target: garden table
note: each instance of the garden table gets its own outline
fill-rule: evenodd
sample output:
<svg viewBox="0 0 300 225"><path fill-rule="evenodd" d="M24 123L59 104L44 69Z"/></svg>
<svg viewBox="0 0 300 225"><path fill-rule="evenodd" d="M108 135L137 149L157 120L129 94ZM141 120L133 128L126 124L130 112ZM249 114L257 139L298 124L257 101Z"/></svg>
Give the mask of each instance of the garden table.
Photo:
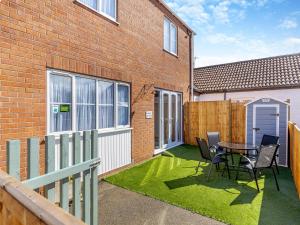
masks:
<svg viewBox="0 0 300 225"><path fill-rule="evenodd" d="M245 155L249 155L250 151L253 154L256 154L258 150L259 147L255 145L249 144L243 144L227 142L218 142L218 145L224 149L227 153L234 154ZM232 160L232 167L236 167L234 165L233 157ZM254 151L256 152L253 153L253 150Z"/></svg>
<svg viewBox="0 0 300 225"><path fill-rule="evenodd" d="M232 153L244 154L248 154L249 151L256 151L257 153L258 147L258 146L250 144L242 144L226 142L219 142L218 145L227 151L227 150L231 152Z"/></svg>

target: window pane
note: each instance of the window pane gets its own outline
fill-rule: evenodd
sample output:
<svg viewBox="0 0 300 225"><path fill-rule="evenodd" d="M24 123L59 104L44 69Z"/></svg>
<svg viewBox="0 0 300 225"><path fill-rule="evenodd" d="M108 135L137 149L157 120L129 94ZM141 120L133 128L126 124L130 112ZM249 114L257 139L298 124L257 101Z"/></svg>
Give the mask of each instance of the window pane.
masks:
<svg viewBox="0 0 300 225"><path fill-rule="evenodd" d="M72 101L72 78L67 76L53 75L51 75L50 78L50 101L53 103L71 103Z"/></svg>
<svg viewBox="0 0 300 225"><path fill-rule="evenodd" d="M171 33L170 31L171 39L171 47L170 51L175 54L177 54L177 30L176 26L172 24L171 27Z"/></svg>
<svg viewBox="0 0 300 225"><path fill-rule="evenodd" d="M170 51L170 22L166 19L164 19L164 49Z"/></svg>
<svg viewBox="0 0 300 225"><path fill-rule="evenodd" d="M114 127L114 84L111 82L99 81L98 84L98 88L99 108L99 127L100 129L105 128L109 128Z"/></svg>
<svg viewBox="0 0 300 225"><path fill-rule="evenodd" d="M124 126L129 124L129 119L128 115L129 111L128 112L128 107L120 106L119 105L118 112L118 117L119 115L118 123L119 125Z"/></svg>
<svg viewBox="0 0 300 225"><path fill-rule="evenodd" d="M98 84L98 91L99 103L102 104L114 104L114 84L111 82L99 81Z"/></svg>
<svg viewBox="0 0 300 225"><path fill-rule="evenodd" d="M129 86L125 85L118 85L118 125L128 125L129 123Z"/></svg>
<svg viewBox="0 0 300 225"><path fill-rule="evenodd" d="M97 0L81 0L79 1L86 5L96 10L97 8Z"/></svg>
<svg viewBox="0 0 300 225"><path fill-rule="evenodd" d="M96 82L95 80L78 77L76 77L76 99L77 105L76 112L77 126L77 130L81 131L84 130L88 130L95 129L96 127Z"/></svg>
<svg viewBox="0 0 300 225"><path fill-rule="evenodd" d="M101 0L101 12L102 12L113 18L116 18L116 0Z"/></svg>
<svg viewBox="0 0 300 225"><path fill-rule="evenodd" d="M76 102L80 104L96 104L96 81L92 79L88 79L79 77L76 77Z"/></svg>
<svg viewBox="0 0 300 225"><path fill-rule="evenodd" d="M50 132L55 132L70 131L72 128L71 111L71 105L69 112L60 112L59 107L60 109L60 104L50 104ZM58 111L56 110L57 108L58 110Z"/></svg>
<svg viewBox="0 0 300 225"><path fill-rule="evenodd" d="M100 106L99 107L99 128L101 129L105 128L109 128L114 127L114 106L106 106L102 105Z"/></svg>
<svg viewBox="0 0 300 225"><path fill-rule="evenodd" d="M77 129L78 131L91 130L97 128L95 127L96 121L96 109L95 105L83 105L79 104L78 103L76 112L77 118Z"/></svg>
<svg viewBox="0 0 300 225"><path fill-rule="evenodd" d="M129 86L125 85L127 86L123 85L119 85L118 88L118 99L119 105L123 105L128 106L129 96Z"/></svg>
<svg viewBox="0 0 300 225"><path fill-rule="evenodd" d="M55 75L51 75L50 78L50 132L55 132L70 131L72 128L72 112L71 108L72 96L72 79L71 77ZM64 106L65 110L61 110L62 106Z"/></svg>

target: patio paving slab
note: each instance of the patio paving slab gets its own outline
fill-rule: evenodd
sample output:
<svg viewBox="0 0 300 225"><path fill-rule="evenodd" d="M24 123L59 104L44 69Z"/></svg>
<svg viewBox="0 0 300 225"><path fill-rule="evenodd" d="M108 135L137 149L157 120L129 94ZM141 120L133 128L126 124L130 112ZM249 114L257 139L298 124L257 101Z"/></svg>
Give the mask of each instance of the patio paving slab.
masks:
<svg viewBox="0 0 300 225"><path fill-rule="evenodd" d="M197 225L222 225L223 223L214 220L191 212L146 196L112 185L106 182L100 182L100 196L99 201L100 209L100 224L103 225Z"/></svg>

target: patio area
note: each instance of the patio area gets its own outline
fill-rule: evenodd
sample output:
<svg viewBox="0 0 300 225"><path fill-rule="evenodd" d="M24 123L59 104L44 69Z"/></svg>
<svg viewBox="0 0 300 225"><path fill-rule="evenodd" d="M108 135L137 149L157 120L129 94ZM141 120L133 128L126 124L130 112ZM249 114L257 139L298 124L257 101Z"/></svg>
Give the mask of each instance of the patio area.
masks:
<svg viewBox="0 0 300 225"><path fill-rule="evenodd" d="M262 192L257 192L255 182L250 178L248 173L241 173L238 182L233 178L229 179L226 175L222 177L221 172L217 172L214 167L209 181L207 181L206 176L208 172L208 164L203 162L197 174L195 174L195 168L198 164L200 156L199 150L195 146L183 145L165 152L164 154L142 164L121 172L105 179L110 183L154 198L215 219L228 224L255 224L266 225L264 224L281 225L286 224L293 225L300 224L300 204L290 170L286 168L280 168L280 174L278 177L280 188L280 192L277 191L274 179L271 171L265 171L259 178L259 185ZM236 174L232 171L232 178Z"/></svg>

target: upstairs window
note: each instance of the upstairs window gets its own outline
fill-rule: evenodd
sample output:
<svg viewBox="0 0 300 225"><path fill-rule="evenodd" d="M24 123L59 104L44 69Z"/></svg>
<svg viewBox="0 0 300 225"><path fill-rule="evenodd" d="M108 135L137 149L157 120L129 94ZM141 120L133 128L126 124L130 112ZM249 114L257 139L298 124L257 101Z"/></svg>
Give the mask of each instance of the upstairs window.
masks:
<svg viewBox="0 0 300 225"><path fill-rule="evenodd" d="M78 1L92 9L115 21L116 20L116 16L117 0L78 0Z"/></svg>
<svg viewBox="0 0 300 225"><path fill-rule="evenodd" d="M169 52L175 55L177 55L177 29L176 25L171 22L171 21L166 18L164 20L164 49Z"/></svg>

